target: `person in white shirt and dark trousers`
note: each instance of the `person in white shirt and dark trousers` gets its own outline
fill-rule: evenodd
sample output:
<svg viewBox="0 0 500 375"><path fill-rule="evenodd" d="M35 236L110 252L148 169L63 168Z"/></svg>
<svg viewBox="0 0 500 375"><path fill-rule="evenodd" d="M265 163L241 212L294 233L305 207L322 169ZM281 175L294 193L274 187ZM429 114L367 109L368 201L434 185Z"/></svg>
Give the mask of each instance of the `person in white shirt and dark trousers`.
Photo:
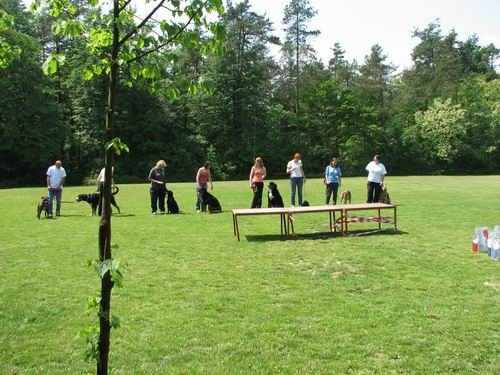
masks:
<svg viewBox="0 0 500 375"><path fill-rule="evenodd" d="M375 155L372 161L365 167L368 172L367 195L367 203L376 203L378 202L385 175L387 174L385 166L380 162L380 155Z"/></svg>

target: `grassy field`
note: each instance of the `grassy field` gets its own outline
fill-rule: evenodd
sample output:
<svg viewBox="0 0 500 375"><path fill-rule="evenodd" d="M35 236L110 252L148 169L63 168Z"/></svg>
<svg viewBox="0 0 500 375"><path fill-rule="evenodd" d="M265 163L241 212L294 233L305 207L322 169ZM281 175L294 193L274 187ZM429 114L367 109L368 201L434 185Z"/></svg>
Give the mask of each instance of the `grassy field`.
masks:
<svg viewBox="0 0 500 375"><path fill-rule="evenodd" d="M398 205L398 234L384 233L367 236L340 237L327 235L328 215L297 215L294 229L301 234L285 241L280 237L278 217L241 218L242 241L238 243L233 236L230 209L250 207L251 193L246 182L215 182L214 192L226 211L214 215L194 213L195 193L193 183L170 184L183 213L178 215L152 216L149 209L148 185L122 185L117 198L123 214L113 216L113 243L120 245L114 257L129 263L122 289L114 288L111 310L122 319L121 328L112 331L110 362L114 374L356 373L496 374L500 373L500 263L470 251L473 231L476 226L500 224L500 177L391 177L387 179L392 200ZM92 187L69 187L64 190L62 217L51 220L37 220L34 212L43 188L2 190L2 213L0 217L0 374L73 374L94 373L95 364L84 359L85 335L81 332L98 321L86 311L86 297L96 293L100 280L86 261L97 257L97 217L91 217L88 204L75 202L76 194L92 192ZM353 191L353 204L365 200L365 178L345 178L343 188ZM308 180L305 197L313 204L323 204L323 186L321 180ZM290 190L287 181L277 181L287 204ZM353 224L351 229L366 229L368 224Z"/></svg>

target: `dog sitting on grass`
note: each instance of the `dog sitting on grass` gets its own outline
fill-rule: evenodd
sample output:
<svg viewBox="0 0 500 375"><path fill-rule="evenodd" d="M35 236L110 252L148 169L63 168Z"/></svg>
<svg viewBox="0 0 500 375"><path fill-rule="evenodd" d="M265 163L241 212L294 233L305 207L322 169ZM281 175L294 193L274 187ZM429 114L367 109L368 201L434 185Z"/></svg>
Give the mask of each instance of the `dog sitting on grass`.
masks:
<svg viewBox="0 0 500 375"><path fill-rule="evenodd" d="M206 190L208 189L202 189L201 192L202 207L202 211L205 212L208 210L209 213L218 213L222 212L222 209L220 204L216 197L211 194Z"/></svg>
<svg viewBox="0 0 500 375"><path fill-rule="evenodd" d="M387 190L387 185L385 184L383 184L381 188L381 191L379 197L379 203L391 204L391 200L389 194Z"/></svg>
<svg viewBox="0 0 500 375"><path fill-rule="evenodd" d="M172 191L171 190L167 190L167 202L166 200L167 206L167 212L171 214L177 214L180 212L179 207L174 197L174 195Z"/></svg>
<svg viewBox="0 0 500 375"><path fill-rule="evenodd" d="M283 208L284 207L284 203L282 197L279 192L277 186L277 184L271 181L268 185L268 208L272 208L279 207Z"/></svg>
<svg viewBox="0 0 500 375"><path fill-rule="evenodd" d="M41 217L42 212L46 213L43 215L47 218L49 216L48 212L48 208L49 198L46 196L42 196L37 208L37 218L40 219Z"/></svg>
<svg viewBox="0 0 500 375"><path fill-rule="evenodd" d="M348 201L350 205L351 203L351 192L348 190L344 191L343 191L340 196L340 200L343 204L347 204Z"/></svg>

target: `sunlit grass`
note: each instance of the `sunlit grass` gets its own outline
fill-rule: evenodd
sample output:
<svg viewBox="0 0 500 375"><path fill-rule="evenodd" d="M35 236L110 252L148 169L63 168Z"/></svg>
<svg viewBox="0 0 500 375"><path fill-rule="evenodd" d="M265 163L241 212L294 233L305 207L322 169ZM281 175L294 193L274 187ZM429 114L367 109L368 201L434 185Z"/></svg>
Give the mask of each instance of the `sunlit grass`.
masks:
<svg viewBox="0 0 500 375"><path fill-rule="evenodd" d="M398 206L398 234L384 233L368 236L344 237L315 234L328 231L328 215L298 215L295 219L296 238L281 239L278 217L241 218L242 241L238 243L233 236L230 208L249 208L252 194L246 182L216 182L214 191L225 212L213 215L195 213L194 184L170 184L183 213L179 215L151 216L147 185L122 185L117 199L123 214L113 216L113 243L120 245L113 256L129 263L123 288L113 290L112 311L122 319L122 326L112 332L110 364L115 374L128 373L356 373L471 373L492 374L499 373L500 263L470 252L473 231L476 226L500 224L500 177L391 177L387 180L392 199ZM91 187L69 187L64 190L62 217L51 220L36 220L36 204L44 191L40 188L2 190L2 213L0 217L0 373L67 374L93 373L95 365L84 360L85 336L81 332L98 321L86 312L86 297L97 292L99 277L85 264L97 254L97 217L91 217L88 204L74 202L77 194L91 192ZM355 203L365 201L365 178L345 178L342 189L350 189ZM324 187L320 180L308 180L305 197L313 204L323 204ZM288 202L288 181L277 181L283 197ZM352 225L351 229L374 228L376 224Z"/></svg>

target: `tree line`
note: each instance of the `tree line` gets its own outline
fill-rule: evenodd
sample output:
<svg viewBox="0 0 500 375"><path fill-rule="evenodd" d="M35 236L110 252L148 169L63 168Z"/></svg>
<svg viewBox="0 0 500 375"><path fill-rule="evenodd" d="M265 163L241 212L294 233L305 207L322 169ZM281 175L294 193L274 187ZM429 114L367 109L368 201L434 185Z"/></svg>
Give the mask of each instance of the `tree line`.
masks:
<svg viewBox="0 0 500 375"><path fill-rule="evenodd" d="M381 153L391 174L478 173L497 173L500 162L500 81L496 70L500 50L492 44L483 46L475 34L463 40L453 31L444 34L437 20L423 29L414 29L411 35L419 41L412 52L412 66L399 73L379 44L373 45L362 62L349 61L342 46L333 40L330 60L326 64L320 60L311 45L312 38L321 38L320 31L310 29L309 23L316 13L307 0L291 0L284 10L285 39L280 40L268 18L253 11L248 0L226 3L226 13L220 16L227 29L226 53L208 56L188 41L182 47L154 57L155 73L140 72L141 64L123 73L117 92L120 102L115 121L115 133L131 150L116 157L116 180L121 181L145 181L149 170L158 159L166 159L169 180L193 180L198 167L206 160L211 160L215 179L246 178L254 158L261 155L270 174L279 177L295 150L302 150L308 175L321 173L332 154L339 158L345 175L364 175L364 167L375 153ZM68 172L68 181L75 184L92 180L101 168L105 153L103 127L106 109L106 79L98 72L99 62L84 38L54 35L55 18L60 17L43 8L34 13L27 11L20 0L0 0L1 17L11 16L11 27L0 27L0 136L0 172L2 185L32 184L42 182L47 166L60 158ZM103 22L84 6L87 1L81 0L78 17L89 24ZM280 45L280 57L272 57L270 44ZM150 20L148 33L164 26ZM63 50L65 58L47 60ZM57 71L49 77L43 73L55 67ZM204 89L199 91L191 82L199 82ZM140 43L149 43L146 35Z"/></svg>

